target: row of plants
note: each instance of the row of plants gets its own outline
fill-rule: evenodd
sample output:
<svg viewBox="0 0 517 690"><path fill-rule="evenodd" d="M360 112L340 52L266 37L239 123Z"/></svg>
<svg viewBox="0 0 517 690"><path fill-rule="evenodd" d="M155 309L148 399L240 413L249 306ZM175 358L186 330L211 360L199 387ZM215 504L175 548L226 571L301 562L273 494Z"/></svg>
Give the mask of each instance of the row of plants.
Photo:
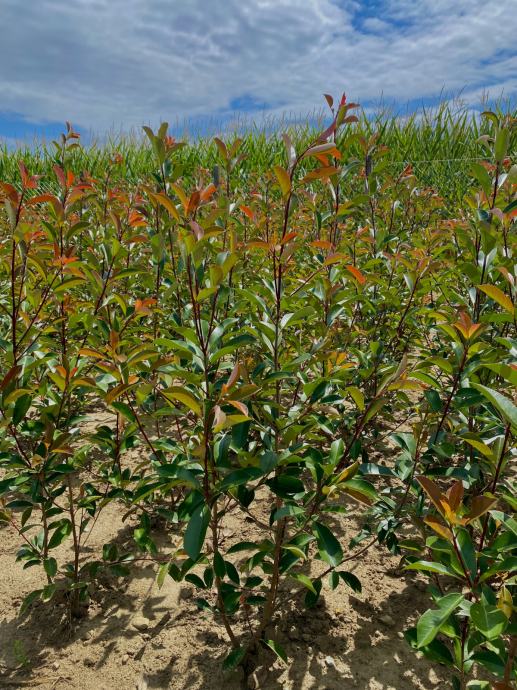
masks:
<svg viewBox="0 0 517 690"><path fill-rule="evenodd" d="M102 572L130 577L140 560L155 561L159 587L169 577L195 587L198 606L212 612L229 639L225 667L252 670L261 647L287 661L287 653L270 634L272 621L294 595L305 607L315 606L325 587L360 590L361 584L348 566L377 544L402 557L406 571L428 575L431 606L405 634L409 644L435 662L450 667L453 688L509 690L516 681L514 602L517 533L511 462L515 455L516 313L515 233L517 173L511 154L515 119L488 111L479 143L484 159L469 166L469 190L455 206L420 181L410 166L394 171L380 133L358 128L355 104L327 96L331 125L300 142L283 135L283 159L267 171L250 164L245 140L215 141L216 166L188 165L188 147L169 136L166 122L156 132L144 127L154 164L151 175L127 179L123 154L113 155L97 175L74 171L79 135L69 126L55 147L52 181L39 178L20 161L18 175L0 183L0 467L1 522L20 536L19 562L42 568L42 586L25 597L23 612L37 601L65 602L72 618L87 615L90 588ZM138 519L132 550L122 553L113 538L98 555L85 548L103 510L114 504ZM224 534L228 517L252 526L253 540L227 542ZM156 521L181 538L181 546L168 552L155 544ZM340 516L353 512L363 527L348 544L341 539ZM92 432L84 423L101 410L108 419ZM71 559L56 557L69 543Z"/></svg>
<svg viewBox="0 0 517 690"><path fill-rule="evenodd" d="M485 152L479 138L490 132L490 125L479 113L456 101L445 101L435 107L400 114L387 107L367 111L355 110L359 121L353 126L356 134L368 139L375 133L378 147L384 147L384 163L390 167L390 174L395 177L411 162L420 183L435 189L448 205L459 203L471 186L470 163L484 158ZM264 174L276 164L285 165L285 148L280 132L287 132L297 149L305 148L317 135L321 124L329 119L323 109L304 120L265 119L259 124L240 119L232 123L207 123L205 129L220 135L222 130L231 145L236 138L242 138L241 148L246 155L238 169L238 175L245 178L251 175ZM77 176L86 170L96 178L104 177L114 155L122 158L114 174L127 183L135 184L153 173L156 163L153 152L139 131L124 135L109 135L100 140L87 134L88 143L69 151L67 165ZM56 155L62 146L62 141L21 141L15 150L0 143L0 180L14 180L18 174L18 163L21 159L32 173L43 175L40 186L56 194L58 190L52 168ZM172 129L176 136L188 137L189 145L176 152L175 161L183 166L182 177L189 186L195 184L195 173L201 167L211 169L221 164L216 144L209 135L199 136L177 122ZM495 106L498 117L508 112L516 116L514 104L501 102ZM347 147L348 155L361 156L362 152L359 142L352 140ZM509 150L515 150L517 136L514 129L510 134Z"/></svg>

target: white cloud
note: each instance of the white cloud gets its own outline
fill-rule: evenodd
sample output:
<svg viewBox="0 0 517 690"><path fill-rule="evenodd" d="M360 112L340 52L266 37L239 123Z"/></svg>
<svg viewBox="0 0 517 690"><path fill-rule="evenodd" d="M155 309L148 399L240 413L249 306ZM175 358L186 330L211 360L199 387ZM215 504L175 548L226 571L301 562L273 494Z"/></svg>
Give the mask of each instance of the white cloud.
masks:
<svg viewBox="0 0 517 690"><path fill-rule="evenodd" d="M385 33L391 31L392 27L389 23L377 17L366 17L362 23L362 28L374 32L383 32Z"/></svg>
<svg viewBox="0 0 517 690"><path fill-rule="evenodd" d="M167 119L223 115L232 109L232 102L250 98L255 104L267 104L272 114L284 111L308 112L322 105L321 93L345 91L363 103L383 97L403 102L461 90L466 101L488 88L497 96L503 87L507 96L517 95L516 0L501 0L497 3L475 0L235 0L41 0L21 4L19 0L0 0L0 19L3 29L0 45L0 111L16 113L33 121L62 121L70 118L74 124L99 131Z"/></svg>

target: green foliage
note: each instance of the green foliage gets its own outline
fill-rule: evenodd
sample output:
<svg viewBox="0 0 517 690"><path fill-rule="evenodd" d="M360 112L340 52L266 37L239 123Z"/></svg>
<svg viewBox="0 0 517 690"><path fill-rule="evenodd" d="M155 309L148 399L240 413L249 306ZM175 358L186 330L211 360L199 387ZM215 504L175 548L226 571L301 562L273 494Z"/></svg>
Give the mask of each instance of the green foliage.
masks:
<svg viewBox="0 0 517 690"><path fill-rule="evenodd" d="M125 577L139 558L156 562L159 587L169 576L199 590L199 607L215 613L227 632L230 647L224 667L248 666L259 646L288 662L286 651L266 634L285 593L284 581L302 591L304 606L314 606L326 585L361 591L361 582L345 566L377 543L402 556L408 570L431 578L434 603L406 635L411 646L453 670L455 687L466 689L479 667L504 688L514 680L514 607L516 527L510 467L515 439L516 316L515 231L517 179L512 159L513 119L489 113L471 145L484 158L443 198L412 167L389 164L400 152L402 131L455 157L458 137L475 126L465 119L446 137L447 111L438 123L366 123L344 97L337 103L327 96L332 118L328 129L266 142L252 137L215 142L202 152L170 138L166 122L155 132L146 128L145 164L130 169L131 150L102 160L86 174L92 152L83 152L71 127L55 145L53 181L39 179L22 164L0 184L2 207L0 214L0 520L19 534L22 567L41 566L43 585L25 599L24 611L37 599L46 603L64 591L73 616L86 613L90 583L104 571ZM108 543L98 555L84 549L101 513L112 503L138 518L129 554ZM157 520L181 534L181 544L165 554L157 548L153 527ZM336 526L340 515L352 510L363 526L347 545ZM228 543L223 532L229 517L247 530L245 540ZM409 135L402 159L414 156ZM61 554L71 544L71 560ZM37 160L33 169L49 170Z"/></svg>
<svg viewBox="0 0 517 690"><path fill-rule="evenodd" d="M368 138L375 132L382 155L381 163L394 178L410 163L422 186L434 188L447 202L457 203L469 190L473 176L482 175L487 184L490 179L482 164L486 152L480 137L489 133L491 124L487 119L479 119L478 114L459 104L444 102L437 107L401 116L394 115L388 108L374 114L358 111L359 122L355 125L354 132ZM115 159L119 161L114 176L134 184L150 178L156 171L155 153L146 134L134 133L120 137L110 136L102 143L95 139L89 146L77 147L70 152L67 163L77 176L87 170L94 178L103 178ZM234 131L221 130L220 137L227 139L228 149L239 139L243 139L242 150L247 156L238 164L238 176L244 178L265 173L275 165L284 165L286 148L281 134L287 131L297 150L302 150L318 133L318 124L294 123L272 120L259 127L244 123ZM21 145L15 150L0 147L0 180L15 180L20 157L33 173L44 175L40 185L47 191L54 190L52 166L60 156L62 142L48 144L35 143ZM201 168L218 172L225 169L227 158L215 138L195 136L186 130L180 136L189 140L189 145L178 151L174 158L189 184L195 183L195 172ZM356 136L347 144L355 156L359 155L360 145ZM516 135L514 131L510 136L508 151L515 151ZM506 107L502 102L497 110L503 112ZM178 122L174 129L179 133L182 129ZM325 112L314 120L324 120Z"/></svg>

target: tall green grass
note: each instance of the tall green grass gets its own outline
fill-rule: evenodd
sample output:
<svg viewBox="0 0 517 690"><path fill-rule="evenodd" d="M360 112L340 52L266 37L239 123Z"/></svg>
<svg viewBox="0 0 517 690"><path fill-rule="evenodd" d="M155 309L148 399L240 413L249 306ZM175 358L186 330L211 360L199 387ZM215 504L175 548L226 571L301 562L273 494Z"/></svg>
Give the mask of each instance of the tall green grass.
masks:
<svg viewBox="0 0 517 690"><path fill-rule="evenodd" d="M466 192L470 175L470 164L473 159L486 159L486 150L477 141L487 126L475 111L444 103L439 106L414 112L405 117L384 110L373 114L362 111L359 115L359 122L349 130L357 135L346 149L349 157L362 156L358 140L362 136L368 138L377 132L379 144L388 148L384 160L392 167L394 176L409 163L422 184L433 188L446 199L456 200ZM297 146L301 146L313 136L317 125L324 122L323 114L315 114L303 122L265 120L259 125L244 120L222 127L218 134L231 142L237 135L243 138L246 158L242 165L243 174L254 172L260 173L285 159L285 149L281 134L287 130ZM129 182L135 182L150 175L154 168L153 157L146 138L137 133L128 135L109 136L102 143L94 142L74 150L70 163L76 173L87 171L96 178L104 175L109 161L116 152L124 158L119 173ZM18 160L23 159L30 171L44 176L43 185L53 187L52 167L55 162L55 147L50 143L36 142L32 145L25 144L14 150L0 144L0 179L13 182L18 178ZM211 136L190 135L186 130L184 139L188 143L177 156L187 178L200 166L210 169L218 162L217 149ZM517 145L517 136L515 133L509 150L514 151ZM511 112L508 105L504 112Z"/></svg>

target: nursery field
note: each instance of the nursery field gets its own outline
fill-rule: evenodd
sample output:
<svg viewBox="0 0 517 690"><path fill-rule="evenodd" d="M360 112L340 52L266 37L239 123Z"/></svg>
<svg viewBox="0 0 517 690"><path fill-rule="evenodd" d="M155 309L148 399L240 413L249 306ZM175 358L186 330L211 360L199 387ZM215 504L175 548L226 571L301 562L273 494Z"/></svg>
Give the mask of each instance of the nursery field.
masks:
<svg viewBox="0 0 517 690"><path fill-rule="evenodd" d="M515 467L517 355L517 131L515 113L487 111L479 118L447 109L405 119L364 116L355 104L325 96L330 113L321 129L300 126L269 134L254 131L192 142L172 138L166 123L136 139L83 147L71 124L50 146L0 152L0 688L46 688L82 690L168 689L417 690L516 690L517 678Z"/></svg>

